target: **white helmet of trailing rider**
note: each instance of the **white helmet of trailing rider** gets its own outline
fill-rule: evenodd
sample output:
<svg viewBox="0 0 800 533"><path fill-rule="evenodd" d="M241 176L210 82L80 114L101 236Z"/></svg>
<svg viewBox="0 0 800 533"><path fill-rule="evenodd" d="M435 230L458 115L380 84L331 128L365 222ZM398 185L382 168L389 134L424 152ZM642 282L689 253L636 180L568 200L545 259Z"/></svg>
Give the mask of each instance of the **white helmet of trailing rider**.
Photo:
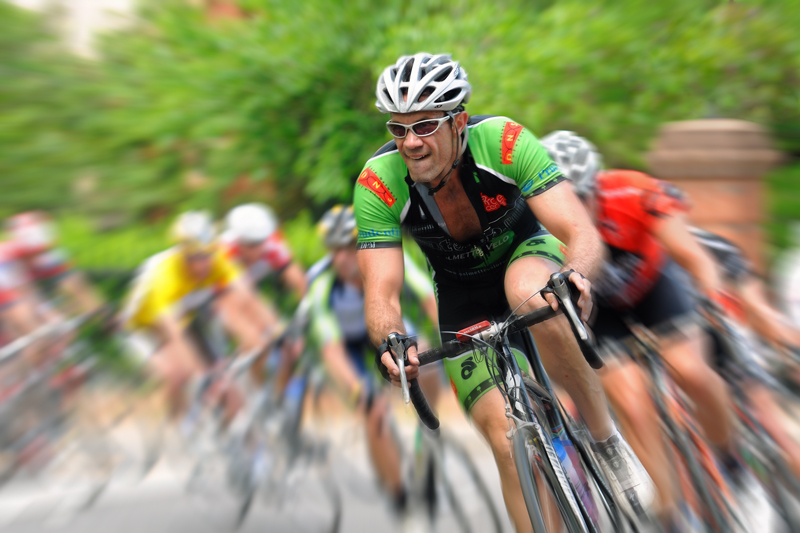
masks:
<svg viewBox="0 0 800 533"><path fill-rule="evenodd" d="M575 193L579 196L585 197L594 194L596 187L596 174L600 171L602 164L602 157L592 143L570 131L560 130L552 132L540 140L550 156L559 167L564 176L571 180Z"/></svg>
<svg viewBox="0 0 800 533"><path fill-rule="evenodd" d="M273 234L278 229L278 220L272 209L263 204L257 203L250 203L238 206L232 209L226 216L226 226L229 233L237 240L249 243L258 243L262 242Z"/></svg>

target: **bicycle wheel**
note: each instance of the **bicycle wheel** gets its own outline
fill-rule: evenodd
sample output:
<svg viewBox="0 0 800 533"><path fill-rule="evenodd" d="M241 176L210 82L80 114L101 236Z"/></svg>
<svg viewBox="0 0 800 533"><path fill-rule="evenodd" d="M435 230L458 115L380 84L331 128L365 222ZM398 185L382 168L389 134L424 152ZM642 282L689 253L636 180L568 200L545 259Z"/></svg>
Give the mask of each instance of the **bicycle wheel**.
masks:
<svg viewBox="0 0 800 533"><path fill-rule="evenodd" d="M723 496L715 489L699 459L699 452L690 436L681 429L673 418L665 412L663 404L658 399L656 403L668 437L672 445L667 449L678 453L673 453L673 462L676 466L676 471L686 471L692 486L688 487L683 484L685 489L693 491L699 504L702 508L699 511L706 527L709 531L730 532L735 530L727 519L727 510L720 505L719 501ZM685 493L684 497L691 498L690 494Z"/></svg>
<svg viewBox="0 0 800 533"><path fill-rule="evenodd" d="M523 424L517 428L513 441L514 458L523 495L532 525L535 533L547 533L546 524L558 524L555 514L559 514L568 531L572 533L585 533L590 531L583 517L583 512L564 471L551 444L539 425ZM542 485L548 488L548 497L555 502L559 513L554 512L540 493L534 472L539 472Z"/></svg>
<svg viewBox="0 0 800 533"><path fill-rule="evenodd" d="M476 532L495 532L500 533L503 529L501 515L494 500L493 495L466 449L449 436L442 435L432 447L434 452L433 473L434 479L432 484L436 487L436 479L440 480L440 485L453 516L462 531L469 533ZM446 517L436 515L436 519L439 524L445 521ZM438 511L444 506L437 506ZM446 530L452 530L449 526Z"/></svg>
<svg viewBox="0 0 800 533"><path fill-rule="evenodd" d="M590 493L581 497L590 501L582 501L584 509L590 506L596 510L588 513L593 516L586 519L597 523L598 528L620 532L628 530L637 531L642 528L639 517L631 517L623 513L624 506L613 491L600 465L588 446L589 438L588 432L577 423L557 398L556 401L566 434L573 445L580 463L574 466L584 474ZM528 376L524 376L523 381L530 397L538 396L537 391L541 388ZM600 527L599 522L603 520L608 521L607 527ZM571 479L574 486L575 480Z"/></svg>
<svg viewBox="0 0 800 533"><path fill-rule="evenodd" d="M341 494L334 480L329 467L327 453L324 444L300 439L289 449L284 448L281 452L262 456L259 460L260 465L255 483L259 505L250 512L268 515L270 525L277 530L293 531L297 533L328 532L337 532L340 526L342 510Z"/></svg>

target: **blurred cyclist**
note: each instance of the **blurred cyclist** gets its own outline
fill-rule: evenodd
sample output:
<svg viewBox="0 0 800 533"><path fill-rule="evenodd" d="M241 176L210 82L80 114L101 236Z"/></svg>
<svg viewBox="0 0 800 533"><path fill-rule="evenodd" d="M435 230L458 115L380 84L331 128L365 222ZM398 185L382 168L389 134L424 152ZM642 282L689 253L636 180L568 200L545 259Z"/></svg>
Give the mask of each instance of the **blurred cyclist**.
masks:
<svg viewBox="0 0 800 533"><path fill-rule="evenodd" d="M0 325L4 343L31 333L43 324L62 321L65 314L91 313L101 306L101 299L82 274L73 268L66 259L66 254L56 246L56 231L50 218L43 213L34 211L18 214L9 218L5 224L10 239L0 243ZM28 347L26 359L32 363L40 360L42 343Z"/></svg>
<svg viewBox="0 0 800 533"><path fill-rule="evenodd" d="M148 259L140 268L130 290L123 313L132 346L158 379L164 382L170 416L175 417L183 412L185 400L185 387L191 379L199 377L220 354L204 354L198 346L206 343L190 336L188 326L194 314L204 306L211 306L221 319L225 329L234 337L241 352L247 352L264 346L263 333L269 326L269 316L241 276L237 266L227 258L218 243L211 217L206 212L194 211L180 214L170 231L175 246ZM230 395L227 400L229 416L237 407L237 399Z"/></svg>
<svg viewBox="0 0 800 533"><path fill-rule="evenodd" d="M691 398L695 407L694 414L707 436L725 456L732 452L732 411L725 383L706 362L705 336L697 322L695 306L686 272L690 274L701 291L715 301L720 299L721 281L712 258L691 235L684 215L687 207L679 190L670 185L639 172L623 170L601 171L601 156L590 142L569 131L556 131L543 138L542 143L563 173L571 179L574 190L586 207L610 251L610 258L594 287L599 297L593 330L603 351L619 353L623 341L631 334L623 319L628 314L659 336L662 356L675 381ZM605 389L627 437L659 489L663 512L667 517L673 512L677 491L672 485L672 467L665 449L657 413L649 398L644 374L630 358L621 357L609 363L601 374Z"/></svg>
<svg viewBox="0 0 800 533"><path fill-rule="evenodd" d="M280 232L278 220L273 211L267 206L256 202L235 207L226 216L226 230L222 237L228 256L234 259L246 272L246 277L254 288L270 282L277 276L285 288L291 290L298 303L306 292L307 282L305 274L300 266L292 260L292 256L288 246ZM302 340L293 339L281 347L281 359L278 363L276 391L279 395L291 376L292 365L302 350ZM279 315L273 305L262 297L262 305L271 312L273 327L278 325ZM252 367L252 374L261 383L265 377L264 364L260 361Z"/></svg>
<svg viewBox="0 0 800 533"><path fill-rule="evenodd" d="M375 379L374 350L369 340L364 312L364 289L356 255L356 223L352 206L339 205L332 208L321 219L319 227L332 259L329 267L318 275L312 283L307 294L309 338L321 351L322 359L328 374L352 407L364 409L366 416L366 432L371 458L383 487L393 498L399 511L404 510L406 497L400 466L400 455L396 442L388 428L386 418L389 407L386 396L379 393ZM435 324L437 319L435 298L429 276L406 258L405 285L419 301L422 308ZM438 392L437 372L434 367L421 381L433 404Z"/></svg>
<svg viewBox="0 0 800 533"><path fill-rule="evenodd" d="M763 368L764 362L757 352L759 345L753 334L757 335L779 349L798 348L798 331L786 324L785 318L766 300L763 282L753 273L751 264L744 256L740 248L730 241L716 234L697 228L691 228L692 235L714 256L724 282L725 298L721 301L725 306L725 318L745 337L741 340L747 360L733 360L724 348L721 334L714 328L708 328L714 342L713 349L716 365L724 377L731 373L746 380L744 391L755 410L760 422L783 451L788 464L796 477L800 480L800 445L787 431L781 418L780 398L772 391L776 388L775 378Z"/></svg>
<svg viewBox="0 0 800 533"><path fill-rule="evenodd" d="M12 216L6 222L6 228L11 237L11 241L17 250L17 259L21 262L28 274L30 280L34 281L47 293L54 293L66 299L65 306L59 307L71 313L89 313L97 309L101 304L101 300L97 293L82 274L70 265L63 250L57 247L57 234L52 220L43 212L33 211Z"/></svg>
<svg viewBox="0 0 800 533"><path fill-rule="evenodd" d="M299 301L305 293L306 287L305 274L300 266L292 260L292 255L278 228L278 220L274 213L268 206L256 202L235 207L226 215L226 230L222 237L229 255L244 267L251 282L256 286L274 275L278 275L283 285L292 290Z"/></svg>

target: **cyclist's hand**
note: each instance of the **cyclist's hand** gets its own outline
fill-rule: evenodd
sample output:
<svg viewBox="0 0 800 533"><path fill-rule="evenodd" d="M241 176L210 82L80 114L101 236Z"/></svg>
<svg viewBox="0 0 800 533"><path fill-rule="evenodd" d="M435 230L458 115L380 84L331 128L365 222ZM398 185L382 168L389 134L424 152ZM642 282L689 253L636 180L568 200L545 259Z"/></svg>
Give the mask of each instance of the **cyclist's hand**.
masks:
<svg viewBox="0 0 800 533"><path fill-rule="evenodd" d="M583 322L587 322L591 314L593 307L593 302L591 292L591 282L580 274L572 270L568 279L580 292L579 298L577 304L580 311L580 317ZM558 311L558 299L551 293L544 293L544 298L554 311Z"/></svg>
<svg viewBox="0 0 800 533"><path fill-rule="evenodd" d="M387 350L381 357L381 362L387 370L389 378L392 384L399 387L401 384L399 369L392 355L391 351ZM410 346L407 351L409 363L405 368L407 380L418 378L419 373L419 361L417 357L417 348L414 346Z"/></svg>

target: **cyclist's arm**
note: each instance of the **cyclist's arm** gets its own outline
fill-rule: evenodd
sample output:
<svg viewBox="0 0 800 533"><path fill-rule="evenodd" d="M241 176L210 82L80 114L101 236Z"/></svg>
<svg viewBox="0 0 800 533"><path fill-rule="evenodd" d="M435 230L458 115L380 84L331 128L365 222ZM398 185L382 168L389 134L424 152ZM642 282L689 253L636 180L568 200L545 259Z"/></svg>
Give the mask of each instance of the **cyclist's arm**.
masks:
<svg viewBox="0 0 800 533"><path fill-rule="evenodd" d="M334 381L337 387L349 396L359 393L359 379L355 369L348 356L343 342L339 341L333 341L325 344L322 348L321 352L326 369Z"/></svg>
<svg viewBox="0 0 800 533"><path fill-rule="evenodd" d="M737 286L740 299L745 308L749 322L754 331L769 341L778 345L800 347L800 332L788 325L788 320L768 302L761 281L753 275L748 275L744 281Z"/></svg>
<svg viewBox="0 0 800 533"><path fill-rule="evenodd" d="M219 297L219 304L224 305L229 304L228 312L242 319L246 319L249 324L239 323L237 328L244 336L238 340L242 343L241 350L248 351L258 348L270 337L278 323L277 313L264 301L260 297L248 282L244 278L240 277L231 282L226 286L224 291Z"/></svg>
<svg viewBox="0 0 800 533"><path fill-rule="evenodd" d="M562 182L541 194L527 198L528 205L545 228L565 245L567 259L561 271L573 270L591 280L599 274L605 254L605 248L598 232L591 220L588 213L567 182ZM591 283L587 283L574 273L569 278L582 293L578 303L582 310L582 320L588 320L592 306L590 290Z"/></svg>
<svg viewBox="0 0 800 533"><path fill-rule="evenodd" d="M721 289L722 285L718 270L712 257L707 253L690 232L684 215L676 214L661 219L652 229L652 233L664 246L672 259L679 265L689 272L704 293L711 293Z"/></svg>
<svg viewBox="0 0 800 533"><path fill-rule="evenodd" d="M402 246L380 248L362 249L357 252L358 262L364 282L366 323L370 338L375 346L380 345L389 333L395 332L405 334L400 303L400 298L404 282L404 267ZM384 354L381 360L389 370L390 376L399 378L399 370L388 355ZM412 346L408 353L409 359L414 366L419 365L415 350ZM408 377L416 378L417 369Z"/></svg>
<svg viewBox="0 0 800 533"><path fill-rule="evenodd" d="M283 285L293 291L298 301L301 301L306 292L307 282L305 273L297 263L291 262L280 272L280 278Z"/></svg>

